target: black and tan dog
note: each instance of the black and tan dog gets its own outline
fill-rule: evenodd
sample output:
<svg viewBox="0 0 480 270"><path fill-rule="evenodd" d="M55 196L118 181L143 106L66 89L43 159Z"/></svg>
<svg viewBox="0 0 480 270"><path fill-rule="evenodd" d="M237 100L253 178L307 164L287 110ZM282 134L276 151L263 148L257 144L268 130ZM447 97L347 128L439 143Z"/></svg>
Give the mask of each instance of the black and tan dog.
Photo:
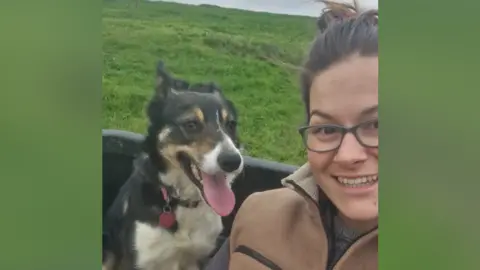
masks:
<svg viewBox="0 0 480 270"><path fill-rule="evenodd" d="M161 61L157 68L157 81L155 93L147 108L147 112L150 124L144 144L146 153L136 160L134 172L120 191L108 213L104 222L104 229L109 237L109 245L103 248L107 251L103 264L104 269L123 270L197 270L199 261L207 257L214 250L216 241L223 228L221 218L230 214L235 204L235 197L230 186L243 169L243 159L238 147L236 126L237 114L233 103L226 99L219 88L213 84L198 84L189 86L188 82L173 78L167 73Z"/></svg>

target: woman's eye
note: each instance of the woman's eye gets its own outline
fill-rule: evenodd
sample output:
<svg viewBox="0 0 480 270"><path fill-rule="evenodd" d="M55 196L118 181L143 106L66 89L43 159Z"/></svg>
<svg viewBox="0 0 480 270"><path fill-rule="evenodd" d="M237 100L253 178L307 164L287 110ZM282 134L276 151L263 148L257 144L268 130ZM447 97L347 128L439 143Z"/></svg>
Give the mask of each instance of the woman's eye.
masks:
<svg viewBox="0 0 480 270"><path fill-rule="evenodd" d="M334 134L338 132L337 128L333 127L315 127L314 129L313 127L312 133L316 135L329 135Z"/></svg>
<svg viewBox="0 0 480 270"><path fill-rule="evenodd" d="M363 126L364 129L373 130L377 130L378 128L378 120L374 120L376 121L372 121L367 123Z"/></svg>

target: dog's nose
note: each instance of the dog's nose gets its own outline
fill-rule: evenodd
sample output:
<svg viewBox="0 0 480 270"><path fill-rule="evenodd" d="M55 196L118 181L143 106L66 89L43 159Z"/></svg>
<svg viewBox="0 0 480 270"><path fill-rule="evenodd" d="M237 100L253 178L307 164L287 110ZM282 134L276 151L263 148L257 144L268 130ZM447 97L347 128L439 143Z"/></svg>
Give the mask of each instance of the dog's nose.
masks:
<svg viewBox="0 0 480 270"><path fill-rule="evenodd" d="M236 170L240 167L242 161L242 157L237 153L228 151L227 151L220 153L220 154L217 159L217 161L221 169L226 172L232 172Z"/></svg>

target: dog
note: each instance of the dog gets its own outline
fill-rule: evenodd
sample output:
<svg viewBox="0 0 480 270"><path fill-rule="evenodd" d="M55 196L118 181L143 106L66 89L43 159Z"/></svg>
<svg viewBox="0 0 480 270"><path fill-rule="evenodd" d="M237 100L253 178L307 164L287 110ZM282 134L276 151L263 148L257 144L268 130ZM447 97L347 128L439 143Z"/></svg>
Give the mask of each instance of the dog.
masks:
<svg viewBox="0 0 480 270"><path fill-rule="evenodd" d="M220 88L213 83L199 83L191 85L186 81L174 77L166 71L164 64L161 60L157 66L157 80L154 94L149 103L146 110L149 121L149 126L144 142L144 152L135 160L133 173L122 187L107 213L104 222L104 231L108 236L104 249L103 269L118 270L198 270L200 262L208 257L216 247L216 241L223 228L221 217L229 215L235 206L235 196L231 189L232 182L243 172L244 162L239 146L237 127L237 112L233 103L224 96Z"/></svg>

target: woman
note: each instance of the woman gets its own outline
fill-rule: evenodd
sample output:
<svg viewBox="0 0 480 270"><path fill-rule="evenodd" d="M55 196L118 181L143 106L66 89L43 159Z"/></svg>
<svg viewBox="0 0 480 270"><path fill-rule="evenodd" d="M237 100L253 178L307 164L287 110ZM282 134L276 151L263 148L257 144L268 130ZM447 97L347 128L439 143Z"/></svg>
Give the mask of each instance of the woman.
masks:
<svg viewBox="0 0 480 270"><path fill-rule="evenodd" d="M327 3L327 9L318 21L319 33L314 42L303 69L301 80L308 125L299 129L307 149L308 162L297 171L283 180L285 188L252 194L242 205L235 219L230 237L210 263L206 270L256 270L273 269L300 270L323 269L348 270L377 270L378 188L378 39L377 31L378 13L374 10L360 13L356 13L354 8L343 5Z"/></svg>

